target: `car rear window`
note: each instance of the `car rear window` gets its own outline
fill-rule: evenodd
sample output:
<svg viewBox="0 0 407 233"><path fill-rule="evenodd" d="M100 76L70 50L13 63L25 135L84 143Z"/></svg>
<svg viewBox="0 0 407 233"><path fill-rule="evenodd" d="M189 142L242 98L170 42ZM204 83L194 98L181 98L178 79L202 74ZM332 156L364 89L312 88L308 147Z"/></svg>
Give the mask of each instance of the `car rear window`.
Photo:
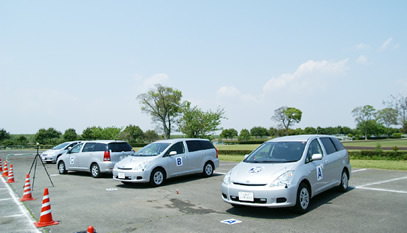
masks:
<svg viewBox="0 0 407 233"><path fill-rule="evenodd" d="M86 143L83 149L83 152L92 152L105 151L106 149L106 144L98 143Z"/></svg>
<svg viewBox="0 0 407 233"><path fill-rule="evenodd" d="M132 151L132 148L128 143L124 142L117 142L113 143L110 143L109 142L108 147L111 152L123 152L123 151L125 152Z"/></svg>
<svg viewBox="0 0 407 233"><path fill-rule="evenodd" d="M326 137L322 138L320 138L321 141L324 146L327 153L327 154L331 154L336 152L337 151L335 146L331 140L330 138Z"/></svg>
<svg viewBox="0 0 407 233"><path fill-rule="evenodd" d="M202 150L210 149L214 148L214 147L211 142L204 140L188 140L190 141L186 141L188 148L189 152L192 152Z"/></svg>
<svg viewBox="0 0 407 233"><path fill-rule="evenodd" d="M335 146L338 151L343 150L345 150L345 148L338 138L331 138L331 139L333 142Z"/></svg>

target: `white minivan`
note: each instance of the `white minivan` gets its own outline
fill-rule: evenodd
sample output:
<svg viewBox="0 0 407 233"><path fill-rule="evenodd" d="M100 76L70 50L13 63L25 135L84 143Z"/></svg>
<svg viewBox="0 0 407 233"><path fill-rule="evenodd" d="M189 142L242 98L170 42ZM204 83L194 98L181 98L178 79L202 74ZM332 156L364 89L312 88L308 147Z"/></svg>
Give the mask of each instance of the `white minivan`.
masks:
<svg viewBox="0 0 407 233"><path fill-rule="evenodd" d="M152 143L142 148L133 155L126 158L116 164L113 170L113 178L124 183L145 183L149 182L153 186L159 186L168 178L184 175L198 173L202 173L204 177L212 176L213 172L219 165L218 153L216 149L210 141L206 139L172 139L168 140L163 140Z"/></svg>

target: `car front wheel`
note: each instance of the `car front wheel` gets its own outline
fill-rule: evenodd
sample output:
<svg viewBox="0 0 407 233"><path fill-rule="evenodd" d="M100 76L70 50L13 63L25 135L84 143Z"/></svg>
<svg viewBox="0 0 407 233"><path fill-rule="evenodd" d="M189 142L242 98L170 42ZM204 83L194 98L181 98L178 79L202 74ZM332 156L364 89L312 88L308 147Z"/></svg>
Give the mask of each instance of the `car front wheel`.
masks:
<svg viewBox="0 0 407 233"><path fill-rule="evenodd" d="M59 174L66 174L67 172L65 165L63 161L61 161L60 163L59 161L58 168Z"/></svg>
<svg viewBox="0 0 407 233"><path fill-rule="evenodd" d="M310 202L311 197L310 194L309 187L305 183L301 183L298 189L297 193L297 197L296 204L294 208L295 212L299 213L300 214L305 213L308 209Z"/></svg>
<svg viewBox="0 0 407 233"><path fill-rule="evenodd" d="M151 174L150 181L150 183L151 185L157 187L155 186L159 186L164 182L165 178L165 174L163 170L159 168L156 169L155 168Z"/></svg>

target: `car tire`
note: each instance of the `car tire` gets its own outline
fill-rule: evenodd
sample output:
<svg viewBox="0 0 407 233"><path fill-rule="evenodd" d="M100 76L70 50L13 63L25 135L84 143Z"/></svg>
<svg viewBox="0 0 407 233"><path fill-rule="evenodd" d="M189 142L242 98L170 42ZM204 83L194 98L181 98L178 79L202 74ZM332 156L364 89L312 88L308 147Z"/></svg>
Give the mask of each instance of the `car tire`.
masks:
<svg viewBox="0 0 407 233"><path fill-rule="evenodd" d="M67 174L67 172L65 164L62 160L60 163L59 161L58 168L59 174Z"/></svg>
<svg viewBox="0 0 407 233"><path fill-rule="evenodd" d="M160 168L157 168L153 170L150 177L150 185L154 186L155 187L159 186L163 184L166 178L166 176L164 170Z"/></svg>
<svg viewBox="0 0 407 233"><path fill-rule="evenodd" d="M338 190L341 192L346 192L348 190L349 184L349 178L347 172L344 170L343 169L341 176L341 182L339 186L338 185Z"/></svg>
<svg viewBox="0 0 407 233"><path fill-rule="evenodd" d="M207 164L206 162L203 168L203 173L202 173L204 177L209 177L213 175L213 170L214 172L213 165L211 162L207 162Z"/></svg>
<svg viewBox="0 0 407 233"><path fill-rule="evenodd" d="M97 163L93 163L91 166L91 169L90 169L92 177L97 178L101 176L100 168L99 167Z"/></svg>
<svg viewBox="0 0 407 233"><path fill-rule="evenodd" d="M297 213L301 214L306 213L309 207L311 198L310 191L310 190L307 184L303 183L302 182L299 186L297 193L296 204L294 207L294 211Z"/></svg>

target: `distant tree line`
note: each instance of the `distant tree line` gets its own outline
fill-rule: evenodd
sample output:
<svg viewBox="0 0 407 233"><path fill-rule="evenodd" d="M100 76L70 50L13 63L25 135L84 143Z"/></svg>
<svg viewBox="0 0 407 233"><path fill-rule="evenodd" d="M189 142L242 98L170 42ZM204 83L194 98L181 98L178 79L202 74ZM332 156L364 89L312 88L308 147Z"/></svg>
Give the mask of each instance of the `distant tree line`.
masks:
<svg viewBox="0 0 407 233"><path fill-rule="evenodd" d="M237 139L242 141L265 137L275 137L287 135L312 134L346 135L356 139L374 137L401 137L402 133L407 133L407 96L399 95L390 97L389 101L384 101L386 108L379 110L370 105L358 106L351 111L357 125L355 130L345 126L329 127L310 127L293 129L293 126L301 121L302 111L294 107L283 106L275 110L274 115L270 118L278 123L277 128L272 127L268 128L257 126L250 129L243 129L239 132L234 128L224 129L219 127L222 119L226 119L223 108L219 108L215 111L203 111L197 106L191 106L190 101L182 101L182 94L179 90L163 86L158 84L148 92L138 95L142 111L150 115L152 120L156 125L162 136L153 130L142 131L139 126L129 125L124 128L112 127L103 128L94 126L86 128L81 134L77 134L76 130L71 128L62 133L53 128L41 129L32 137L27 137L23 135L12 136L4 129L0 129L0 145L24 145L37 142L52 145L64 141L82 140L113 139L125 140L132 144L151 142L161 138L171 138L171 133L175 130L182 133L185 137L198 138L215 138L214 132L221 130L219 139ZM400 128L395 128L391 126L400 126Z"/></svg>

